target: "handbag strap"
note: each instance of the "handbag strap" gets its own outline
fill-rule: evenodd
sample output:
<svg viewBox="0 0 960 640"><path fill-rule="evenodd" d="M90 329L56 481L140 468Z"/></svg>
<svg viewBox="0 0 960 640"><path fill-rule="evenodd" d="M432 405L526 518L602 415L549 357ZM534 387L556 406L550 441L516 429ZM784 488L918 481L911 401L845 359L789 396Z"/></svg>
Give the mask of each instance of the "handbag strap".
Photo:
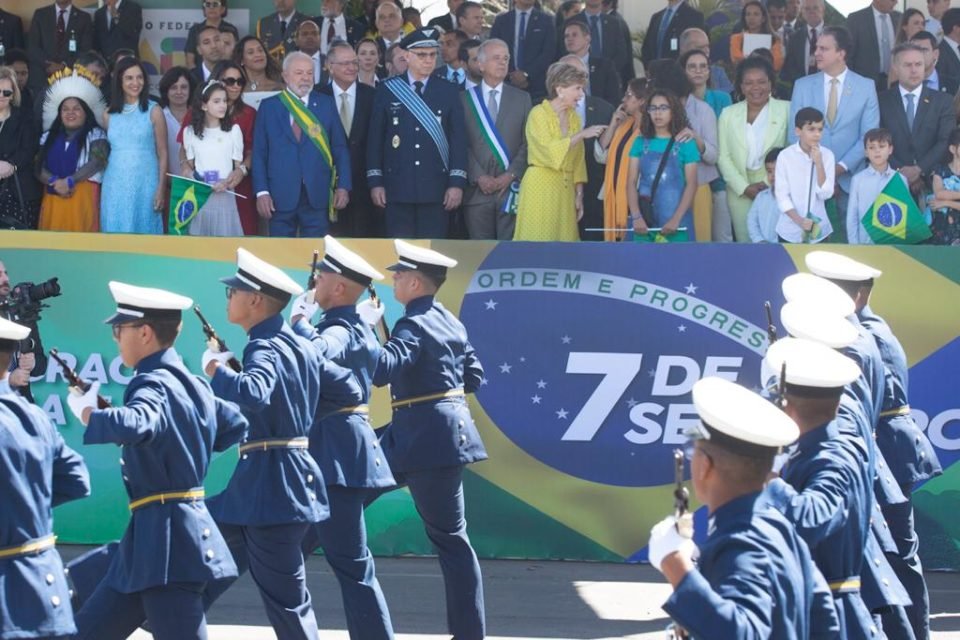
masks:
<svg viewBox="0 0 960 640"><path fill-rule="evenodd" d="M663 174L667 160L675 142L675 137L671 136L667 146L661 158L658 168L651 186L651 194L650 199L652 203L655 198L656 192Z"/></svg>

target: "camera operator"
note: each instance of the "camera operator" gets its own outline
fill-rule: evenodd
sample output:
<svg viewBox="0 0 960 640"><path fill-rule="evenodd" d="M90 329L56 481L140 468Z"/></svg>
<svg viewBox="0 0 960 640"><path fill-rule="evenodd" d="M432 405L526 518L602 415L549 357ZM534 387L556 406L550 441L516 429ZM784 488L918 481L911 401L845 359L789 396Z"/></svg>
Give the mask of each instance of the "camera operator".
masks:
<svg viewBox="0 0 960 640"><path fill-rule="evenodd" d="M21 341L11 360L8 379L11 387L29 401L34 402L30 388L30 378L45 374L48 360L42 344L37 323L39 319L38 313L40 305L36 304L34 309L27 309L25 314L23 308L12 304L10 279L4 264L0 261L0 315L30 328L31 332L27 339Z"/></svg>

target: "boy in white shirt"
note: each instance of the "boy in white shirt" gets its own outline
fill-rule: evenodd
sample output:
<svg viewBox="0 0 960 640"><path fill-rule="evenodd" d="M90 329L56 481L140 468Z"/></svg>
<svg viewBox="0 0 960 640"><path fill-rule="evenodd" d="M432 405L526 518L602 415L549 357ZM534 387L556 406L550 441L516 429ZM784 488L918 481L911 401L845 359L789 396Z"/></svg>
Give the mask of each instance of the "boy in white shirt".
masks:
<svg viewBox="0 0 960 640"><path fill-rule="evenodd" d="M770 150L765 157L764 161L767 181L770 187L757 194L748 212L747 224L750 241L754 243L778 243L776 228L780 214L774 191L776 180L775 175L777 158L783 149L778 147Z"/></svg>
<svg viewBox="0 0 960 640"><path fill-rule="evenodd" d="M894 150L892 136L888 130L881 128L868 130L864 137L865 154L869 165L854 176L851 182L846 221L849 244L874 244L862 222L863 216L871 207L891 179L898 178L909 188L905 177L890 166L889 160Z"/></svg>
<svg viewBox="0 0 960 640"><path fill-rule="evenodd" d="M777 158L774 190L781 215L775 228L780 242L795 243L817 243L826 239L833 231L825 206L826 201L833 196L835 185L835 156L828 148L819 146L824 126L824 115L813 107L804 107L798 111L795 117L795 130L798 141L783 150Z"/></svg>

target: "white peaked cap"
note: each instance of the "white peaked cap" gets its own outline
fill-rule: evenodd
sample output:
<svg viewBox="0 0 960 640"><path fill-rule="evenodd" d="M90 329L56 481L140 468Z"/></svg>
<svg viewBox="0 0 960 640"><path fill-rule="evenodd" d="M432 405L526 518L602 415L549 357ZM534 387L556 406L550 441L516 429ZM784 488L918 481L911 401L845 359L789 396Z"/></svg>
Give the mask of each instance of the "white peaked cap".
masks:
<svg viewBox="0 0 960 640"><path fill-rule="evenodd" d="M776 449L790 444L799 438L799 430L795 422L775 405L754 392L728 380L717 377L706 377L695 383L692 392L693 403L712 440L716 433L721 434L721 439L743 443L750 448L765 448Z"/></svg>
<svg viewBox="0 0 960 640"><path fill-rule="evenodd" d="M843 387L860 377L861 370L854 360L821 343L810 340L786 337L774 343L767 352L764 361L770 368L779 373L785 363L786 383L792 385L821 388L838 388Z"/></svg>
<svg viewBox="0 0 960 640"><path fill-rule="evenodd" d="M237 289L262 293L281 300L303 293L304 289L281 269L259 258L242 247L237 249L237 271L235 275L227 278L222 278L221 282Z"/></svg>
<svg viewBox="0 0 960 640"><path fill-rule="evenodd" d="M877 278L882 275L882 271L843 255L828 251L819 250L808 253L805 257L805 263L810 272L818 276L832 280L837 280L857 282L862 282Z"/></svg>
<svg viewBox="0 0 960 640"><path fill-rule="evenodd" d="M791 275L784 279L781 286L784 297L788 303L799 301L812 303L824 313L846 317L854 313L855 307L853 299L839 286L821 277L807 273L798 273Z"/></svg>
<svg viewBox="0 0 960 640"><path fill-rule="evenodd" d="M182 316L182 310L187 309L193 304L193 300L187 297L161 289L142 287L111 280L108 284L112 296L118 305L115 314L109 318L105 322L109 324L117 324L151 319L162 320L179 320Z"/></svg>
<svg viewBox="0 0 960 640"><path fill-rule="evenodd" d="M24 326L3 318L0 318L0 339L17 341L26 339L32 330L28 327Z"/></svg>
<svg viewBox="0 0 960 640"><path fill-rule="evenodd" d="M335 273L365 286L369 284L374 280L382 280L384 276L359 255L346 247L333 237L327 234L324 238L325 256L317 268L325 271Z"/></svg>
<svg viewBox="0 0 960 640"><path fill-rule="evenodd" d="M804 302L789 302L782 307L780 315L781 323L790 335L796 338L802 338L823 344L834 349L847 347L854 343L859 335L855 326L843 316L831 313L826 313L818 308L817 304L810 300Z"/></svg>

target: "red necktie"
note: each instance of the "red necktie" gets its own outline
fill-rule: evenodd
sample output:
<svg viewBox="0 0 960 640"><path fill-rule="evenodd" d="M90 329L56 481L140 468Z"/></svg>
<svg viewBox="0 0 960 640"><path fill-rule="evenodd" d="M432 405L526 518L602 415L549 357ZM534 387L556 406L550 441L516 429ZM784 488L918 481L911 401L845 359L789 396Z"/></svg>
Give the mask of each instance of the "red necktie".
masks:
<svg viewBox="0 0 960 640"><path fill-rule="evenodd" d="M292 129L295 137L298 143L302 141L302 129L295 120L292 123Z"/></svg>

